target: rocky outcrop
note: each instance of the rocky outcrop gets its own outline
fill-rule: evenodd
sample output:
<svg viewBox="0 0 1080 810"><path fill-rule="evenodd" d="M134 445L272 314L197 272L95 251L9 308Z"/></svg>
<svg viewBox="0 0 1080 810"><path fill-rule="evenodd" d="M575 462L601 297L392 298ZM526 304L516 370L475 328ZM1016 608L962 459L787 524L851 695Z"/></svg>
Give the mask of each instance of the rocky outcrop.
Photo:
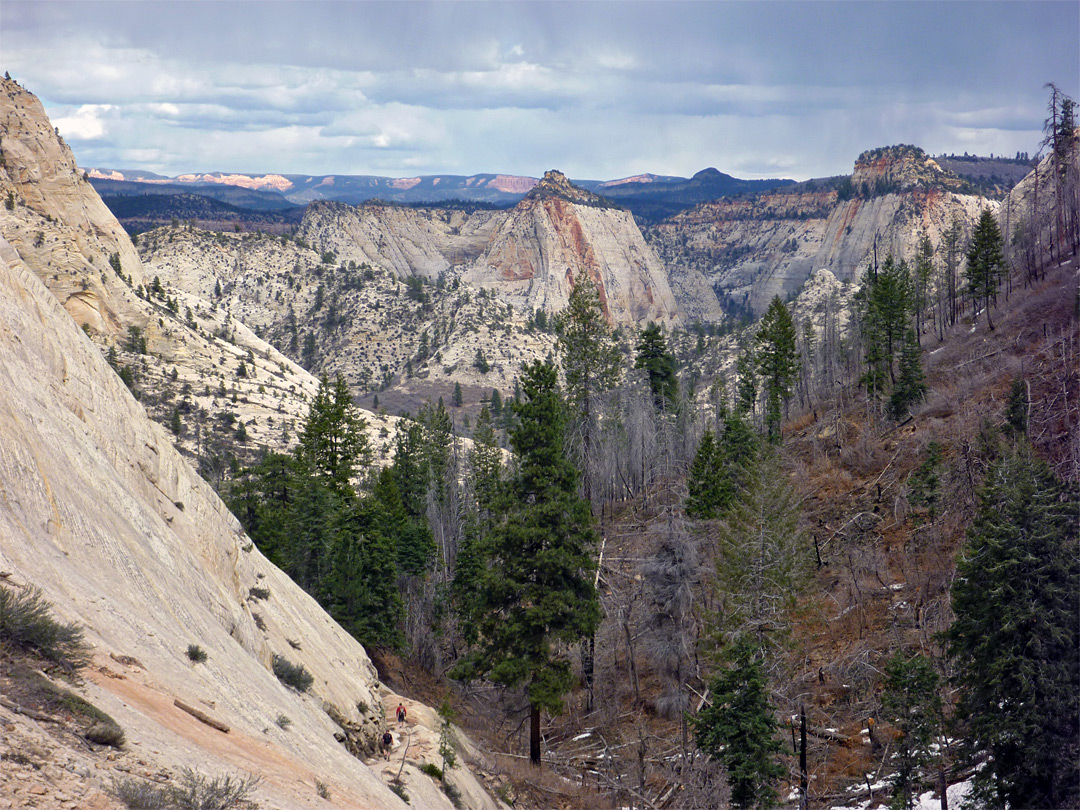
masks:
<svg viewBox="0 0 1080 810"><path fill-rule="evenodd" d="M643 238L632 216L597 195L570 184L560 172L550 171L512 211L417 209L380 205L353 207L336 203L313 204L297 236L320 251L333 251L337 259L387 268L400 277L415 275L430 279L460 268L462 281L487 290L519 310L543 309L551 314L564 308L574 279L588 277L598 285L607 318L614 324L638 326L650 321L677 322L680 316L663 267Z"/></svg>
<svg viewBox="0 0 1080 810"><path fill-rule="evenodd" d="M483 257L466 270L463 278L520 307L557 312L564 308L576 279L589 278L597 285L605 314L611 324L637 326L649 321L676 322L680 317L662 265L642 237L632 215L586 190L572 186L561 173L551 171L510 214L493 235Z"/></svg>
<svg viewBox="0 0 1080 810"><path fill-rule="evenodd" d="M453 267L470 263L482 254L492 234L505 216L505 212L480 210L472 212L449 209L425 209L375 204L354 207L343 203L320 202L312 204L296 236L323 251L332 250L339 260L370 264L388 269L401 278L415 274L433 280Z"/></svg>
<svg viewBox="0 0 1080 810"><path fill-rule="evenodd" d="M817 269L827 270L842 282L856 279L876 254L882 260L887 254L910 257L924 232L936 244L955 218L966 225L974 221L983 206L996 207L996 203L948 190L961 181L943 171L920 151L908 146L865 152L857 165L853 182L842 196L835 187L823 190L804 185L787 192L775 192L703 204L648 230L648 239L675 277L698 272L707 279L721 302L760 314L774 296L791 297Z"/></svg>

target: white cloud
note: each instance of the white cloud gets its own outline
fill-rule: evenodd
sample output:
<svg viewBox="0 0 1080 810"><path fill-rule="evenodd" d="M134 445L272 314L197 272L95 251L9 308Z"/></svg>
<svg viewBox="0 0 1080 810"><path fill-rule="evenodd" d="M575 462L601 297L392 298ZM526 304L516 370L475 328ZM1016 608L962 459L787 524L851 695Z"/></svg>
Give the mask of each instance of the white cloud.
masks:
<svg viewBox="0 0 1080 810"><path fill-rule="evenodd" d="M102 139L107 132L105 123L102 119L102 115L116 109L113 105L88 104L81 106L70 115L54 118L52 123L68 141L85 141Z"/></svg>

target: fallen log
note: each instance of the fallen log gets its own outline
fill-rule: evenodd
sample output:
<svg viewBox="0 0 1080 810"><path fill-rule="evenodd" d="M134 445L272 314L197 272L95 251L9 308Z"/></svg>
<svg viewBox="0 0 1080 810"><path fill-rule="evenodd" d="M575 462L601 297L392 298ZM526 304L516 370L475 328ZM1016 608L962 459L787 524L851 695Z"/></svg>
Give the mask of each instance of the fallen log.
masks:
<svg viewBox="0 0 1080 810"><path fill-rule="evenodd" d="M63 719L27 708L1 697L0 698L0 705L18 714L23 715L40 722L49 722L59 724L64 723Z"/></svg>
<svg viewBox="0 0 1080 810"><path fill-rule="evenodd" d="M174 699L174 705L178 708L194 717L201 722L224 733L230 733L230 727L211 717L200 710L186 704L178 699Z"/></svg>

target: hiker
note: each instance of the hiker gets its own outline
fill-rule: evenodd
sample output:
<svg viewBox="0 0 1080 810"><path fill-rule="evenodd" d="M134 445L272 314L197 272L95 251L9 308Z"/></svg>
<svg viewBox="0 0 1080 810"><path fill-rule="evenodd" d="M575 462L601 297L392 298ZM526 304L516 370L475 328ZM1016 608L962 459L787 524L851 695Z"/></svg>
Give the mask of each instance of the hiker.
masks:
<svg viewBox="0 0 1080 810"><path fill-rule="evenodd" d="M382 738L382 746L384 755L386 760L390 761L390 752L393 742L393 738L390 731L386 730Z"/></svg>
<svg viewBox="0 0 1080 810"><path fill-rule="evenodd" d="M406 709L400 701L396 711L397 719L400 725L404 724L406 720L407 713Z"/></svg>

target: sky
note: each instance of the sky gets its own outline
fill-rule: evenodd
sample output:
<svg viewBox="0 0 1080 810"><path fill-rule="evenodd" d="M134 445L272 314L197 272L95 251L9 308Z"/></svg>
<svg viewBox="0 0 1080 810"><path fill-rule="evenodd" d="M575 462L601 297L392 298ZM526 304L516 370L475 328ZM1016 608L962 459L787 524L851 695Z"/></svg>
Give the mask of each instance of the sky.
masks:
<svg viewBox="0 0 1080 810"><path fill-rule="evenodd" d="M866 149L900 143L919 145L931 154L1033 155L1039 150L1050 82L1080 99L1080 2L953 1L741 2L528 2L411 2L178 1L70 2L0 1L0 67L38 96L82 167L137 169L171 176L191 172L416 175L495 173L536 176L553 167L576 179L605 180L646 173L689 176L709 166L741 178L785 177L798 180L850 173L856 157Z"/></svg>

